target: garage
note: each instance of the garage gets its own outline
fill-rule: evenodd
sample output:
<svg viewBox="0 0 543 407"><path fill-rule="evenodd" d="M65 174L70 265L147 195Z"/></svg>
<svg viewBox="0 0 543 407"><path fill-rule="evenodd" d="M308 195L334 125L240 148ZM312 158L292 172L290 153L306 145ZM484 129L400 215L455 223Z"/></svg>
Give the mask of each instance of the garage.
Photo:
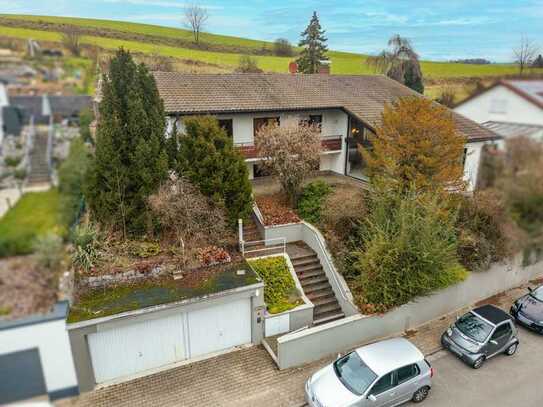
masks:
<svg viewBox="0 0 543 407"><path fill-rule="evenodd" d="M145 320L140 321L136 318L128 321L121 321L113 326L106 326L87 336L89 351L96 383L102 383L155 368L215 352L251 342L251 302L250 297L218 305L175 313L162 317L147 315Z"/></svg>

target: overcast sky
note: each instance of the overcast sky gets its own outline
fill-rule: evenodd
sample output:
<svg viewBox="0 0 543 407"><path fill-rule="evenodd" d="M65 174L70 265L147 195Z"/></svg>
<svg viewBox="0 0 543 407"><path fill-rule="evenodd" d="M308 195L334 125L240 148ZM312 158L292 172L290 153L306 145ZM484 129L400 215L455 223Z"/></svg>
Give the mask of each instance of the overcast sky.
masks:
<svg viewBox="0 0 543 407"><path fill-rule="evenodd" d="M317 2L302 0L231 0L227 1L203 0L198 3L208 8L210 16L206 31L223 34L266 40L285 37L293 42L297 42L301 31L305 28L313 10L317 11L329 39L329 45L331 49L367 53L376 53L384 47L388 38L395 33L410 38L422 58L434 60L480 57L503 63L512 59L512 48L525 36L537 42L543 49L543 0L340 0L321 0ZM0 13L19 13L113 19L180 27L185 2L177 0L0 0Z"/></svg>

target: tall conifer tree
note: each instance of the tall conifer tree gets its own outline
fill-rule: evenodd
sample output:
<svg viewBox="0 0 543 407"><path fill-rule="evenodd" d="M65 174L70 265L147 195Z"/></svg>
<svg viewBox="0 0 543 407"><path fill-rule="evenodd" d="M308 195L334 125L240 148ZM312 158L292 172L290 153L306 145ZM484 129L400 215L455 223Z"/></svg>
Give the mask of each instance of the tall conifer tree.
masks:
<svg viewBox="0 0 543 407"><path fill-rule="evenodd" d="M303 47L300 57L296 60L300 72L310 74L318 73L322 60L329 60L325 53L329 50L326 45L327 38L324 36L325 32L321 27L316 11L315 10L308 26L301 34L302 38L297 46Z"/></svg>
<svg viewBox="0 0 543 407"><path fill-rule="evenodd" d="M168 156L166 151L165 120L164 108L153 77L143 64L137 65L128 51L120 48L110 63L109 70L102 78L102 100L99 107L100 112L96 135L96 150L90 166L86 194L87 201L92 212L98 221L121 230L126 234L137 234L145 232L150 225L150 219L147 204L147 198L158 189L161 182L168 177Z"/></svg>

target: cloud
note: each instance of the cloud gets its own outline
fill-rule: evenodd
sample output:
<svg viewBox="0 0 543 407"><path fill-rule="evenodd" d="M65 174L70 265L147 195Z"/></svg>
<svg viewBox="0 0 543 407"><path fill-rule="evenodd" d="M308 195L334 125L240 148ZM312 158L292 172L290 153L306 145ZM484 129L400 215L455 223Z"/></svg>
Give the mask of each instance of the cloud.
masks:
<svg viewBox="0 0 543 407"><path fill-rule="evenodd" d="M193 3L187 2L183 2L171 0L101 0L107 3L125 4L145 6L148 7L178 8L185 8ZM215 6L199 5L203 8L210 9L223 9L219 6Z"/></svg>

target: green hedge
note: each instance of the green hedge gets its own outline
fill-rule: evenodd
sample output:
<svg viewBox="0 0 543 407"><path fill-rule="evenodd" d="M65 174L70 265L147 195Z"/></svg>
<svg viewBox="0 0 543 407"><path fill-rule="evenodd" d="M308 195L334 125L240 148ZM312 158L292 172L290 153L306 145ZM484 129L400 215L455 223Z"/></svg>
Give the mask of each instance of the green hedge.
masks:
<svg viewBox="0 0 543 407"><path fill-rule="evenodd" d="M297 213L303 219L312 224L318 224L321 219L322 209L326 198L330 193L332 189L325 181L316 181L307 185L303 190L298 203Z"/></svg>
<svg viewBox="0 0 543 407"><path fill-rule="evenodd" d="M32 253L34 241L37 236L44 235L51 232L61 235L65 235L65 228L59 221L59 193L55 188L45 192L36 192L26 193L0 220L0 257L4 257L16 255L22 255Z"/></svg>
<svg viewBox="0 0 543 407"><path fill-rule="evenodd" d="M302 303L299 293L296 287L295 282L288 268L285 258L280 256L247 261L249 264L258 275L263 280L265 285L264 292L264 297L267 307L269 313L274 314L282 312L293 308Z"/></svg>

